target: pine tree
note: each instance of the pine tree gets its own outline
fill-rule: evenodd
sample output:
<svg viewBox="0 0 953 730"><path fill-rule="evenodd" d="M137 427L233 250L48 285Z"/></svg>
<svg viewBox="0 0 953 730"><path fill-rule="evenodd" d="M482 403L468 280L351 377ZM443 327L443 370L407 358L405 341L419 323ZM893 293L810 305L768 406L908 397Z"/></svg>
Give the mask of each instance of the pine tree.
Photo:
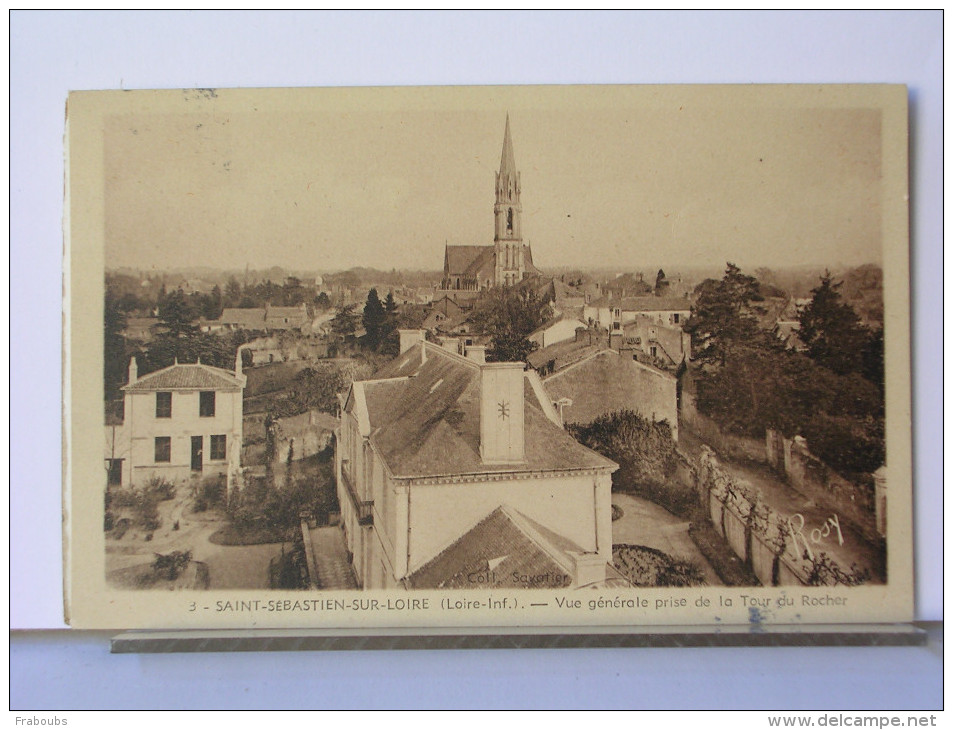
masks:
<svg viewBox="0 0 953 730"><path fill-rule="evenodd" d="M159 308L159 319L166 328L169 336L173 339L188 337L195 334L199 329L193 324L195 315L181 288L166 296Z"/></svg>
<svg viewBox="0 0 953 730"><path fill-rule="evenodd" d="M379 346L383 327L385 319L385 311L378 294L376 288L372 288L369 292L363 312L362 323L366 333L366 342L371 349L375 349Z"/></svg>
<svg viewBox="0 0 953 730"><path fill-rule="evenodd" d="M700 293L685 330L692 334L693 359L725 365L733 351L739 347L752 344L763 339L750 303L760 299L757 280L753 277L743 274L738 266L728 262L724 277L719 281L708 280L699 287Z"/></svg>
<svg viewBox="0 0 953 730"><path fill-rule="evenodd" d="M817 287L813 289L811 302L801 311L799 336L806 345L809 356L819 364L843 375L853 372L861 372L864 368L864 351L871 336L852 307L843 300L839 290L843 282L834 282L830 272L826 271Z"/></svg>

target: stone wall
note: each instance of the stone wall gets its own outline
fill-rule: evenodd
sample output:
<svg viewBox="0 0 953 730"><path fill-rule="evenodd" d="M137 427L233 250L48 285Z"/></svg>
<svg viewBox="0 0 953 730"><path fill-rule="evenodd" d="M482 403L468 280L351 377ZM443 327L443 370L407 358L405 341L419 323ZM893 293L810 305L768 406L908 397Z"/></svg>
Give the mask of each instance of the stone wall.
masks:
<svg viewBox="0 0 953 730"><path fill-rule="evenodd" d="M867 483L856 483L843 477L810 453L806 440L798 436L788 439L778 432L768 429L765 438L765 450L768 463L780 473L784 474L789 482L796 490L851 522L867 540L875 540L880 536L877 527L873 476Z"/></svg>
<svg viewBox="0 0 953 730"><path fill-rule="evenodd" d="M740 483L721 467L713 451L703 446L701 458L696 463L680 452L676 476L682 484L694 489L703 512L734 553L747 564L764 586L811 585L815 566L809 558L798 553L788 520L774 511L747 485ZM826 581L833 584L836 571L823 571Z"/></svg>

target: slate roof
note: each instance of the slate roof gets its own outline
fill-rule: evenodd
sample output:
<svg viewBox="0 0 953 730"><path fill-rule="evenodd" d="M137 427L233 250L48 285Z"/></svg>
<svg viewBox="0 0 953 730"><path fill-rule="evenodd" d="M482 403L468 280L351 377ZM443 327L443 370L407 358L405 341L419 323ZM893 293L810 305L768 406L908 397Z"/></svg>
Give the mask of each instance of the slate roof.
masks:
<svg viewBox="0 0 953 730"><path fill-rule="evenodd" d="M405 580L408 587L427 589L454 588L556 588L569 586L572 579L567 569L570 564L568 556L560 555L568 549L582 552L581 548L541 526L514 510L501 505L430 561L409 575ZM536 578L535 582L517 580L514 575ZM484 578L483 582L474 582L473 575Z"/></svg>
<svg viewBox="0 0 953 730"><path fill-rule="evenodd" d="M265 330L265 312L264 308L225 308L219 321L224 325L234 325L249 329L254 329Z"/></svg>
<svg viewBox="0 0 953 730"><path fill-rule="evenodd" d="M469 272L479 268L479 264L489 256L491 265L494 251L494 246L478 245L447 245L445 253L445 272L449 275L465 275Z"/></svg>
<svg viewBox="0 0 953 730"><path fill-rule="evenodd" d="M444 275L450 277L460 276L480 280L488 278L492 280L495 275L495 247L491 245L446 245ZM524 271L528 274L532 275L541 273L533 264L532 251L530 245L524 245Z"/></svg>
<svg viewBox="0 0 953 730"><path fill-rule="evenodd" d="M241 390L246 382L244 376L238 377L234 372L202 364L175 364L168 367L140 377L135 383L123 387L124 392L137 393L171 390L211 390L232 392Z"/></svg>
<svg viewBox="0 0 953 730"><path fill-rule="evenodd" d="M591 307L617 309L628 312L667 311L690 311L692 305L686 298L678 297L667 297L643 296L641 297L629 297L611 300L604 296L587 305Z"/></svg>
<svg viewBox="0 0 953 730"><path fill-rule="evenodd" d="M543 383L547 394L555 401L566 397L574 402L563 410L566 423L586 424L607 413L627 408L641 412L638 404L642 402L645 396L642 390L646 378L656 377L674 381L674 376L652 367L634 361L611 350L604 350L572 367L544 378ZM669 424L674 427L678 424Z"/></svg>
<svg viewBox="0 0 953 730"><path fill-rule="evenodd" d="M601 332L602 336L597 344L589 344L588 340L581 341L569 340L553 344L535 351L529 355L527 359L530 366L539 369L551 360L555 361L556 370L562 369L578 361L605 349L607 344L605 332Z"/></svg>
<svg viewBox="0 0 953 730"><path fill-rule="evenodd" d="M522 464L486 466L480 456L480 365L429 343L419 343L378 374L377 379L355 383L355 388L362 388L371 430L370 439L395 477L431 477L535 471L557 471L599 468L614 469L615 464L580 444L546 416L530 383L524 379L525 460ZM422 360L420 350L425 347L427 357L414 372L411 364ZM396 379L381 379L385 375Z"/></svg>
<svg viewBox="0 0 953 730"><path fill-rule="evenodd" d="M573 316L565 313L560 313L551 317L527 336L527 337L531 337L548 329L563 320L571 321L575 320L578 328L585 328L585 324Z"/></svg>
<svg viewBox="0 0 953 730"><path fill-rule="evenodd" d="M294 307L276 306L270 306L265 309L265 323L267 327L279 329L289 327L298 326L308 323L308 315L307 310L303 305ZM288 318L288 323L283 321Z"/></svg>

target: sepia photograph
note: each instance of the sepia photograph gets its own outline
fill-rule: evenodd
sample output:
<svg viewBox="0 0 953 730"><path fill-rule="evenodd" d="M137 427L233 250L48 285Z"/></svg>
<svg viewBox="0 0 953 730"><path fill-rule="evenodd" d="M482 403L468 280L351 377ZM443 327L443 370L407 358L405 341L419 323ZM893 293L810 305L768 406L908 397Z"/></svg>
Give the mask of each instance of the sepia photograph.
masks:
<svg viewBox="0 0 953 730"><path fill-rule="evenodd" d="M71 93L67 106L66 482L64 494L67 614L73 626L167 628L845 623L913 618L907 196L907 92L904 86L619 86L112 91Z"/></svg>

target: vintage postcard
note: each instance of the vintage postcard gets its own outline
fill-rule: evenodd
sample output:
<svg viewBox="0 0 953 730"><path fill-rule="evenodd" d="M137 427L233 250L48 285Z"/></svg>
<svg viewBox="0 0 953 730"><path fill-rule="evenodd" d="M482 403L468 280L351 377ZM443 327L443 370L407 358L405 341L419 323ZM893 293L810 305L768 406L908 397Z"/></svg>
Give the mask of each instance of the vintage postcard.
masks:
<svg viewBox="0 0 953 730"><path fill-rule="evenodd" d="M909 343L907 93L903 86L622 86L105 91L73 92L67 102L64 342L64 542L66 615L74 627L122 629L569 627L893 622L913 620L912 498Z"/></svg>

